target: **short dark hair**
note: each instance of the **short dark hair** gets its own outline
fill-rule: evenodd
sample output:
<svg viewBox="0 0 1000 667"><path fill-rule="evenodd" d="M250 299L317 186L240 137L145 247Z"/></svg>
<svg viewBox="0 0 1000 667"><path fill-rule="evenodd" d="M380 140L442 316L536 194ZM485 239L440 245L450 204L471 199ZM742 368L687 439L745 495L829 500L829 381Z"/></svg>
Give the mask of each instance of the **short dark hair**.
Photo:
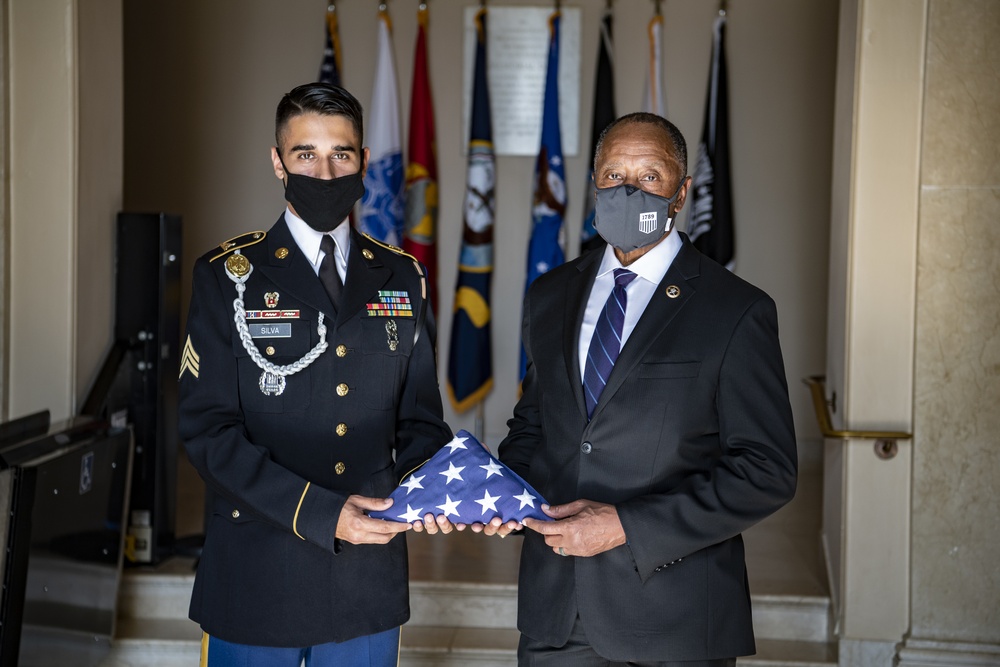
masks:
<svg viewBox="0 0 1000 667"><path fill-rule="evenodd" d="M316 82L297 86L283 96L277 107L275 118L275 140L280 152L281 144L281 133L291 118L306 113L317 113L323 115L343 116L350 120L358 137L359 145L363 145L363 113L362 106L354 96L343 88L325 83Z"/></svg>
<svg viewBox="0 0 1000 667"><path fill-rule="evenodd" d="M687 149L686 142L682 134L674 124L659 115L645 112L635 112L621 117L608 124L600 134L595 150L594 159L594 169L596 170L597 163L602 150L604 140L607 134L614 128L620 125L647 124L655 125L664 131L671 142L674 156L678 161L682 169L682 177L687 175Z"/></svg>

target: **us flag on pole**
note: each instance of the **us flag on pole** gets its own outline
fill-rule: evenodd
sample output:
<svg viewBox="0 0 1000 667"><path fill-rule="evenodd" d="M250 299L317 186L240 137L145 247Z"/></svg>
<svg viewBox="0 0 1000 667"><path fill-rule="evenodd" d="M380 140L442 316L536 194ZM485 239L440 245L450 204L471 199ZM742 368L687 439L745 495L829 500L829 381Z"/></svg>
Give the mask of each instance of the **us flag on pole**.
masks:
<svg viewBox="0 0 1000 667"><path fill-rule="evenodd" d="M409 474L390 496L394 504L386 511L370 512L369 516L397 522L410 523L421 520L428 513L438 516L443 515L455 524L486 523L498 516L505 522L512 520L519 521L529 517L541 520L552 520L540 510L541 504L546 502L539 493L509 468L493 456L467 431L461 430L450 443L441 449L417 470Z"/></svg>
<svg viewBox="0 0 1000 667"><path fill-rule="evenodd" d="M338 21L335 6L331 3L328 8L326 16L325 45L324 54L320 69L318 81L341 87L342 60L341 55L341 45L339 36Z"/></svg>
<svg viewBox="0 0 1000 667"><path fill-rule="evenodd" d="M713 48L703 130L691 190L691 211L688 222L688 234L695 247L710 258L732 270L735 262L734 229L730 172L727 76L724 46L725 14L721 13L714 23Z"/></svg>

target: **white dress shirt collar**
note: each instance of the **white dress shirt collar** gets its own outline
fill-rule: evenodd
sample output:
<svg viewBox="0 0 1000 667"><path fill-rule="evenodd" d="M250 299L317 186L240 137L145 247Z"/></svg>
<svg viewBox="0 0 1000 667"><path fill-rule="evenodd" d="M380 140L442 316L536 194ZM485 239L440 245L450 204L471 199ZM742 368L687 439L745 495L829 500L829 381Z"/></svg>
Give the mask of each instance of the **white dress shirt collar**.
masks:
<svg viewBox="0 0 1000 667"><path fill-rule="evenodd" d="M316 231L287 207L284 216L286 223L293 238L301 251L317 273L321 262L324 256L320 248L323 233ZM335 259L337 268L342 280L346 282L347 259L350 247L350 221L346 219L329 234L336 243L337 250Z"/></svg>
<svg viewBox="0 0 1000 667"><path fill-rule="evenodd" d="M626 268L655 286L661 282L665 274L683 245L680 235L675 228L662 241L641 257L627 267L623 267L616 255L612 246L607 245L597 275L602 276L618 268Z"/></svg>

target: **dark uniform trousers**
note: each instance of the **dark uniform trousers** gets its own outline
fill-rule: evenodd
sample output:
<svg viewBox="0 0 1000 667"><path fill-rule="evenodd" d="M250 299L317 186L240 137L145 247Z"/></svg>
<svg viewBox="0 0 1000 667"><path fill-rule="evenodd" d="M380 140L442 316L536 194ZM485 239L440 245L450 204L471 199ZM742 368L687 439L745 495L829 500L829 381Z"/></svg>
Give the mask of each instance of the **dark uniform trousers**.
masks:
<svg viewBox="0 0 1000 667"><path fill-rule="evenodd" d="M406 473L423 462L452 438L443 418L436 369L432 319L426 312L426 287L417 261L352 231L346 282L336 311L308 259L302 255L282 216L268 233L256 232L232 239L196 261L180 379L180 434L189 458L206 483L209 493L206 538L195 581L189 615L212 637L236 644L285 648L308 647L386 632L402 625L409 618L406 538L399 534L388 545L355 545L335 540L338 517L350 494L386 498ZM310 359L325 326L327 348L281 383L265 375L260 362L284 368ZM234 276L244 284L242 327Z"/></svg>

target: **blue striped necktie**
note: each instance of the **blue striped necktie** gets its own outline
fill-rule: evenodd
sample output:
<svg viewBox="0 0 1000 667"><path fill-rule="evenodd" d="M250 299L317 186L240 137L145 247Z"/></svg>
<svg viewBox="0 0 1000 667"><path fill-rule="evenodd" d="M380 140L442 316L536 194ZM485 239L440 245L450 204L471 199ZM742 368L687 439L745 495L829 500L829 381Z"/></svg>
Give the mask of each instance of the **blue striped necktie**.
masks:
<svg viewBox="0 0 1000 667"><path fill-rule="evenodd" d="M615 285L597 321L588 352L584 376L584 389L588 418L592 416L594 410L620 352L623 327L627 302L626 286L636 278L636 274L624 268L614 269Z"/></svg>

